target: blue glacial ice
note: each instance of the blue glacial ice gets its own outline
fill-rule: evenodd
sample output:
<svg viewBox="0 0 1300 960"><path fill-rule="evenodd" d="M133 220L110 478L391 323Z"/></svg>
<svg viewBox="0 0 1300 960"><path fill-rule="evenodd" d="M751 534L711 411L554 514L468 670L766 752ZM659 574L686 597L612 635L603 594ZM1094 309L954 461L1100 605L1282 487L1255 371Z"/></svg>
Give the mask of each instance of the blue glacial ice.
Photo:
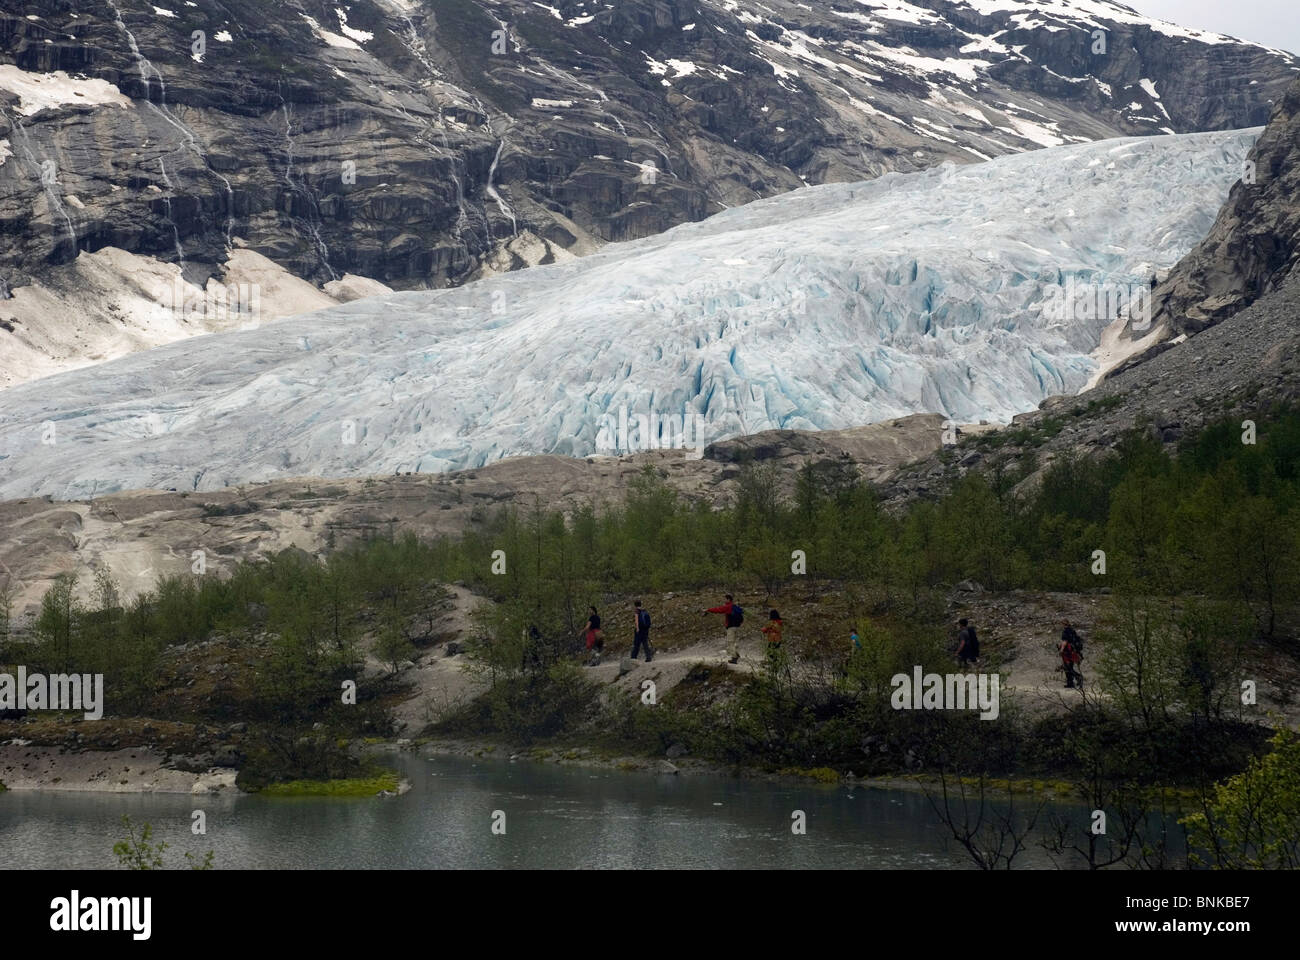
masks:
<svg viewBox="0 0 1300 960"><path fill-rule="evenodd" d="M539 453L591 455L602 427L620 410L703 417L707 441L771 428L824 429L848 427L919 412L939 412L958 421L1005 421L1053 394L1078 392L1091 377L1105 316L1066 319L1043 307L1064 282L1142 284L1153 270L1174 265L1209 229L1259 130L1114 140L1066 146L862 183L816 186L739 207L648 239L613 245L579 260L524 270L450 290L386 294L249 330L198 337L17 386L0 394L0 498L49 494L60 499L138 488L210 489L286 476L349 476L476 467L506 456Z"/></svg>

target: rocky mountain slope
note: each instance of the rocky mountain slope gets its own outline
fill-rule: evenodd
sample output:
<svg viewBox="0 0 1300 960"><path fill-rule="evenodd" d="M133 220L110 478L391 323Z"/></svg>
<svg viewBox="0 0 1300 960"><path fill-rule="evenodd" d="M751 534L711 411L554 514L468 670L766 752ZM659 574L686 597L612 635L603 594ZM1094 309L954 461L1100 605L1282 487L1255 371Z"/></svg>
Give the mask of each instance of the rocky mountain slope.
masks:
<svg viewBox="0 0 1300 960"><path fill-rule="evenodd" d="M1263 296L1281 288L1300 263L1300 81L1295 82L1278 104L1266 129L1253 149L1244 180L1236 185L1206 238L1178 264L1153 297L1156 318L1167 322L1173 335L1194 334L1237 313Z"/></svg>
<svg viewBox="0 0 1300 960"><path fill-rule="evenodd" d="M0 12L0 278L6 290L39 281L46 269L108 246L183 266L191 283L222 276L235 240L316 285L356 274L402 289L436 286L649 234L800 185L855 180L1076 141L1135 134L1240 128L1261 124L1298 65L1292 55L1151 20L1107 0L818 0L649 0L528 2L524 0L165 0L16 0Z"/></svg>

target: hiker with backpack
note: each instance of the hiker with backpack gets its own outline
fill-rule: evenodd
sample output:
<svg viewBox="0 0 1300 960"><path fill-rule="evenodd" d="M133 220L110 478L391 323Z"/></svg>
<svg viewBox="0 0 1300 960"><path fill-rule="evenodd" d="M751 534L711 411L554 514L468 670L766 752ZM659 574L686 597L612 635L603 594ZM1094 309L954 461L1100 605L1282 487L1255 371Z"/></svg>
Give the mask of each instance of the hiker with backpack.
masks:
<svg viewBox="0 0 1300 960"><path fill-rule="evenodd" d="M1083 639L1080 635L1073 627L1071 622L1066 618L1060 621L1063 628L1061 640L1068 643L1081 655L1083 648Z"/></svg>
<svg viewBox="0 0 1300 960"><path fill-rule="evenodd" d="M732 594L724 594L725 601L722 605L707 609L705 613L719 613L724 615L725 635L725 640L729 657L728 663L735 664L739 662L738 632L743 620L743 608L735 603Z"/></svg>
<svg viewBox="0 0 1300 960"><path fill-rule="evenodd" d="M1066 682L1065 688L1074 688L1076 679L1078 687L1082 690L1084 679L1077 666L1082 660L1083 639L1073 627L1069 620L1063 619L1061 623L1063 628L1058 650L1062 659L1062 667L1065 673Z"/></svg>
<svg viewBox="0 0 1300 960"><path fill-rule="evenodd" d="M974 625L965 617L958 621L959 630L958 639L957 658L960 664L964 666L976 664L979 658L979 642Z"/></svg>
<svg viewBox="0 0 1300 960"><path fill-rule="evenodd" d="M603 631L601 627L601 619L594 606L589 607L590 614L584 629L586 648L592 655L586 666L596 666L600 664L603 647Z"/></svg>
<svg viewBox="0 0 1300 960"><path fill-rule="evenodd" d="M631 655L631 659L636 660L640 650L643 646L646 654L645 662L650 663L653 658L653 652L649 639L649 632L651 625L651 619L649 613L643 609L640 600L635 600L634 605L634 641Z"/></svg>

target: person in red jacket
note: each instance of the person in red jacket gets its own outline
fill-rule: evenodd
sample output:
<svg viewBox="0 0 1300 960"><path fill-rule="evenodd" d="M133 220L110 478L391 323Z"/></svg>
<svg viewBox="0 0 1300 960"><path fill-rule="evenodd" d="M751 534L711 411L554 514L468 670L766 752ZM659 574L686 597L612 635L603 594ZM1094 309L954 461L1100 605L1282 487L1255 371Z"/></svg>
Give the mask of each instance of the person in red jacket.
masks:
<svg viewBox="0 0 1300 960"><path fill-rule="evenodd" d="M603 651L603 631L601 627L601 619L595 607L589 606L589 617L584 629L583 635L586 642L586 649L591 655L586 666L598 666L601 661L601 655Z"/></svg>
<svg viewBox="0 0 1300 960"><path fill-rule="evenodd" d="M706 613L722 613L724 617L726 647L730 658L728 662L734 664L739 662L738 631L742 616L741 609L735 604L731 594L725 594L725 601L722 605L706 609Z"/></svg>
<svg viewBox="0 0 1300 960"><path fill-rule="evenodd" d="M1075 646L1067 640L1063 639L1057 646L1062 660L1062 666L1066 679L1065 688L1075 688L1077 679L1077 685L1081 690L1083 686L1083 678L1077 667L1082 658Z"/></svg>

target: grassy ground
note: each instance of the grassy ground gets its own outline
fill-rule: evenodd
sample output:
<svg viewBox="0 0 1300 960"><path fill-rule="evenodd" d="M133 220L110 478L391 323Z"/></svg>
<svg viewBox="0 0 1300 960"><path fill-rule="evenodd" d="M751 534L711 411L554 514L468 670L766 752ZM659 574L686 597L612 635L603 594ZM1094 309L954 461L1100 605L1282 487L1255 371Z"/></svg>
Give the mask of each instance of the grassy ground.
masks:
<svg viewBox="0 0 1300 960"><path fill-rule="evenodd" d="M331 780L325 781L299 780L268 785L259 791L262 795L281 797L320 796L337 797L370 797L382 791L396 792L399 785L399 779L396 773L388 773L375 777Z"/></svg>

